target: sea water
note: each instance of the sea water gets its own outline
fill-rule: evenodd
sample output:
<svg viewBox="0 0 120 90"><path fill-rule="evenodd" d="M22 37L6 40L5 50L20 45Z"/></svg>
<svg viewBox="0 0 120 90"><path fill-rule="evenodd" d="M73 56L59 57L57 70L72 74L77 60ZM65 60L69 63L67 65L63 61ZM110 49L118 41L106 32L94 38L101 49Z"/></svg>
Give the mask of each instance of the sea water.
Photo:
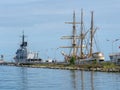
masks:
<svg viewBox="0 0 120 90"><path fill-rule="evenodd" d="M0 90L120 90L120 73L116 73L100 72L87 71L73 70L69 70L51 69L33 68L24 67L8 66L0 66Z"/></svg>

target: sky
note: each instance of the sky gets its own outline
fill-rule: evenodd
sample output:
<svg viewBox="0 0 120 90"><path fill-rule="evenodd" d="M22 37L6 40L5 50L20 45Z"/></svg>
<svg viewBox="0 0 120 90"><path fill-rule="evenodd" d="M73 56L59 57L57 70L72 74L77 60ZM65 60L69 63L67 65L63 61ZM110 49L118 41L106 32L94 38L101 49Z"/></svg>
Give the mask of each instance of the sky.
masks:
<svg viewBox="0 0 120 90"><path fill-rule="evenodd" d="M0 42L0 54L3 54L5 59L8 61L12 61L16 51L19 47L21 40L20 35L21 37L23 30L26 36L26 41L28 41L28 47L31 51L35 51L39 52L39 56L45 59L47 55L48 56L52 58L54 57L61 60L63 59L63 57L60 52L62 50L58 47L66 45L66 42L60 39L61 37L66 35L70 35L72 30L72 26L66 24L63 22L72 21L73 10L74 11L76 12L76 21L80 22L80 16L81 8L83 8L84 12L84 22L87 28L90 26L90 12L94 10L94 25L100 29L98 30L97 31L97 37L99 42L100 51L104 53L106 60L109 60L109 55L112 51L112 45L113 43L113 49L114 53L119 51L120 41L119 41L112 43L112 42L116 39L120 39L120 4L119 6L120 2L119 0L0 0Z"/></svg>

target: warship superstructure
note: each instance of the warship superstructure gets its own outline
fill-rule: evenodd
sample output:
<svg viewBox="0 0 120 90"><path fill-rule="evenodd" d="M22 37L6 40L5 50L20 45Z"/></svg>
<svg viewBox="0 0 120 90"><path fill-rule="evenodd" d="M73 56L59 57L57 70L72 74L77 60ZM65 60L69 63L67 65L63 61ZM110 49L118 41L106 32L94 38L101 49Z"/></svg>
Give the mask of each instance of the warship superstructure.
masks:
<svg viewBox="0 0 120 90"><path fill-rule="evenodd" d="M15 58L14 56L15 63L19 64L24 63L37 63L41 62L42 58L41 60L38 56L38 52L30 52L27 47L27 42L25 40L25 36L23 31L22 40L22 44L21 42L20 47L21 48L17 49L16 54Z"/></svg>

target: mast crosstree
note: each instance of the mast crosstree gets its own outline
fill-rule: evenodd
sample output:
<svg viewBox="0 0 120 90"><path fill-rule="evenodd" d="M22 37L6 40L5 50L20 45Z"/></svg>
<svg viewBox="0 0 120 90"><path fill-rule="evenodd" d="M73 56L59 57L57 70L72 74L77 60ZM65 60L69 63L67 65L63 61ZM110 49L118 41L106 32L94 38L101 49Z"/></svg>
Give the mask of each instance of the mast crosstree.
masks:
<svg viewBox="0 0 120 90"><path fill-rule="evenodd" d="M72 24L73 25L72 36L64 36L60 39L71 39L72 41L72 46L61 47L64 48L72 48L73 49L71 53L72 56L76 57L77 55L77 48L81 48L78 46L77 45L77 39L80 39L80 36L77 36L76 33L76 24L80 24L80 22L76 22L75 10L73 13L73 21L71 22L65 22L65 24Z"/></svg>
<svg viewBox="0 0 120 90"><path fill-rule="evenodd" d="M96 59L96 58L99 59L104 60L104 57L102 53L100 52L93 53L93 41L96 30L95 28L94 30L94 23L93 14L93 10L91 13L91 26L89 30L85 31L84 28L83 12L83 9L81 9L81 22L76 22L75 10L73 13L73 21L71 22L64 22L67 24L72 24L73 26L72 35L70 36L64 36L60 39L70 39L72 41L71 46L64 46L61 48L71 48L70 53L69 55L63 52L61 53L65 56L65 60L69 61L72 57L75 57L76 60L79 60L84 59L84 60L89 58L90 59ZM78 36L76 28L76 24L80 24L80 33ZM89 38L88 36L88 32L90 36ZM87 51L87 53L84 52ZM92 56L95 56L95 58L94 57Z"/></svg>

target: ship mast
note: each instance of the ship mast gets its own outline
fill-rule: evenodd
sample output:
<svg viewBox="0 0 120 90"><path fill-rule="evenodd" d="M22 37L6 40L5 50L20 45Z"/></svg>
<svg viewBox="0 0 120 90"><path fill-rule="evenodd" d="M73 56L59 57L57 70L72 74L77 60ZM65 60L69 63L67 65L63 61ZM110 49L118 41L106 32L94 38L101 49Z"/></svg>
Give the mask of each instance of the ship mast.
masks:
<svg viewBox="0 0 120 90"><path fill-rule="evenodd" d="M91 22L90 35L90 52L89 56L91 56L93 52L93 43L94 31L94 25L93 14L93 10L91 13Z"/></svg>
<svg viewBox="0 0 120 90"><path fill-rule="evenodd" d="M83 9L81 9L81 35L80 33L81 38L80 51L80 58L83 58L83 42L84 38L83 29Z"/></svg>
<svg viewBox="0 0 120 90"><path fill-rule="evenodd" d="M83 13L83 9L81 9L81 22L76 22L75 11L73 13L73 22L66 22L66 24L72 24L73 26L72 35L70 36L64 36L60 39L71 39L72 41L71 46L64 46L61 48L71 48L70 54L68 56L66 53L62 52L62 53L67 59L64 60L68 60L72 57L75 57L77 59L82 59L91 57L93 53L93 41L95 33L97 29L98 28L94 28L94 15L93 17L94 12L92 10L91 15L91 23L90 30L89 30L86 32L84 32L84 28ZM80 32L80 33L77 37L76 24L80 24L81 25ZM87 41L89 40L89 42L86 44L86 42L85 38L88 37L89 39ZM87 45L85 46L87 47L83 48L83 44L85 44ZM90 37L89 36L86 36L89 31ZM88 51L86 55L84 51L85 51L85 50ZM79 56L78 54L79 52Z"/></svg>
<svg viewBox="0 0 120 90"><path fill-rule="evenodd" d="M25 42L25 37L24 32L23 30L22 41L22 42L20 46L22 47L26 47L27 46L27 42Z"/></svg>
<svg viewBox="0 0 120 90"><path fill-rule="evenodd" d="M62 39L72 39L72 46L61 47L64 48L72 48L73 49L72 52L72 56L75 56L76 58L77 54L77 48L79 48L79 45L78 47L76 43L77 41L76 40L80 38L80 37L76 35L76 24L80 24L80 22L76 22L75 10L73 13L73 22L64 22L67 24L72 24L73 25L72 36L63 36Z"/></svg>
<svg viewBox="0 0 120 90"><path fill-rule="evenodd" d="M75 38L76 34L76 24L75 15L75 11L73 14L73 24L72 22L73 26L73 38L72 42L73 50L73 56L76 56L77 52L76 51L76 36Z"/></svg>
<svg viewBox="0 0 120 90"><path fill-rule="evenodd" d="M24 38L25 38L24 34L24 30L23 32L22 39L22 43L24 43Z"/></svg>

